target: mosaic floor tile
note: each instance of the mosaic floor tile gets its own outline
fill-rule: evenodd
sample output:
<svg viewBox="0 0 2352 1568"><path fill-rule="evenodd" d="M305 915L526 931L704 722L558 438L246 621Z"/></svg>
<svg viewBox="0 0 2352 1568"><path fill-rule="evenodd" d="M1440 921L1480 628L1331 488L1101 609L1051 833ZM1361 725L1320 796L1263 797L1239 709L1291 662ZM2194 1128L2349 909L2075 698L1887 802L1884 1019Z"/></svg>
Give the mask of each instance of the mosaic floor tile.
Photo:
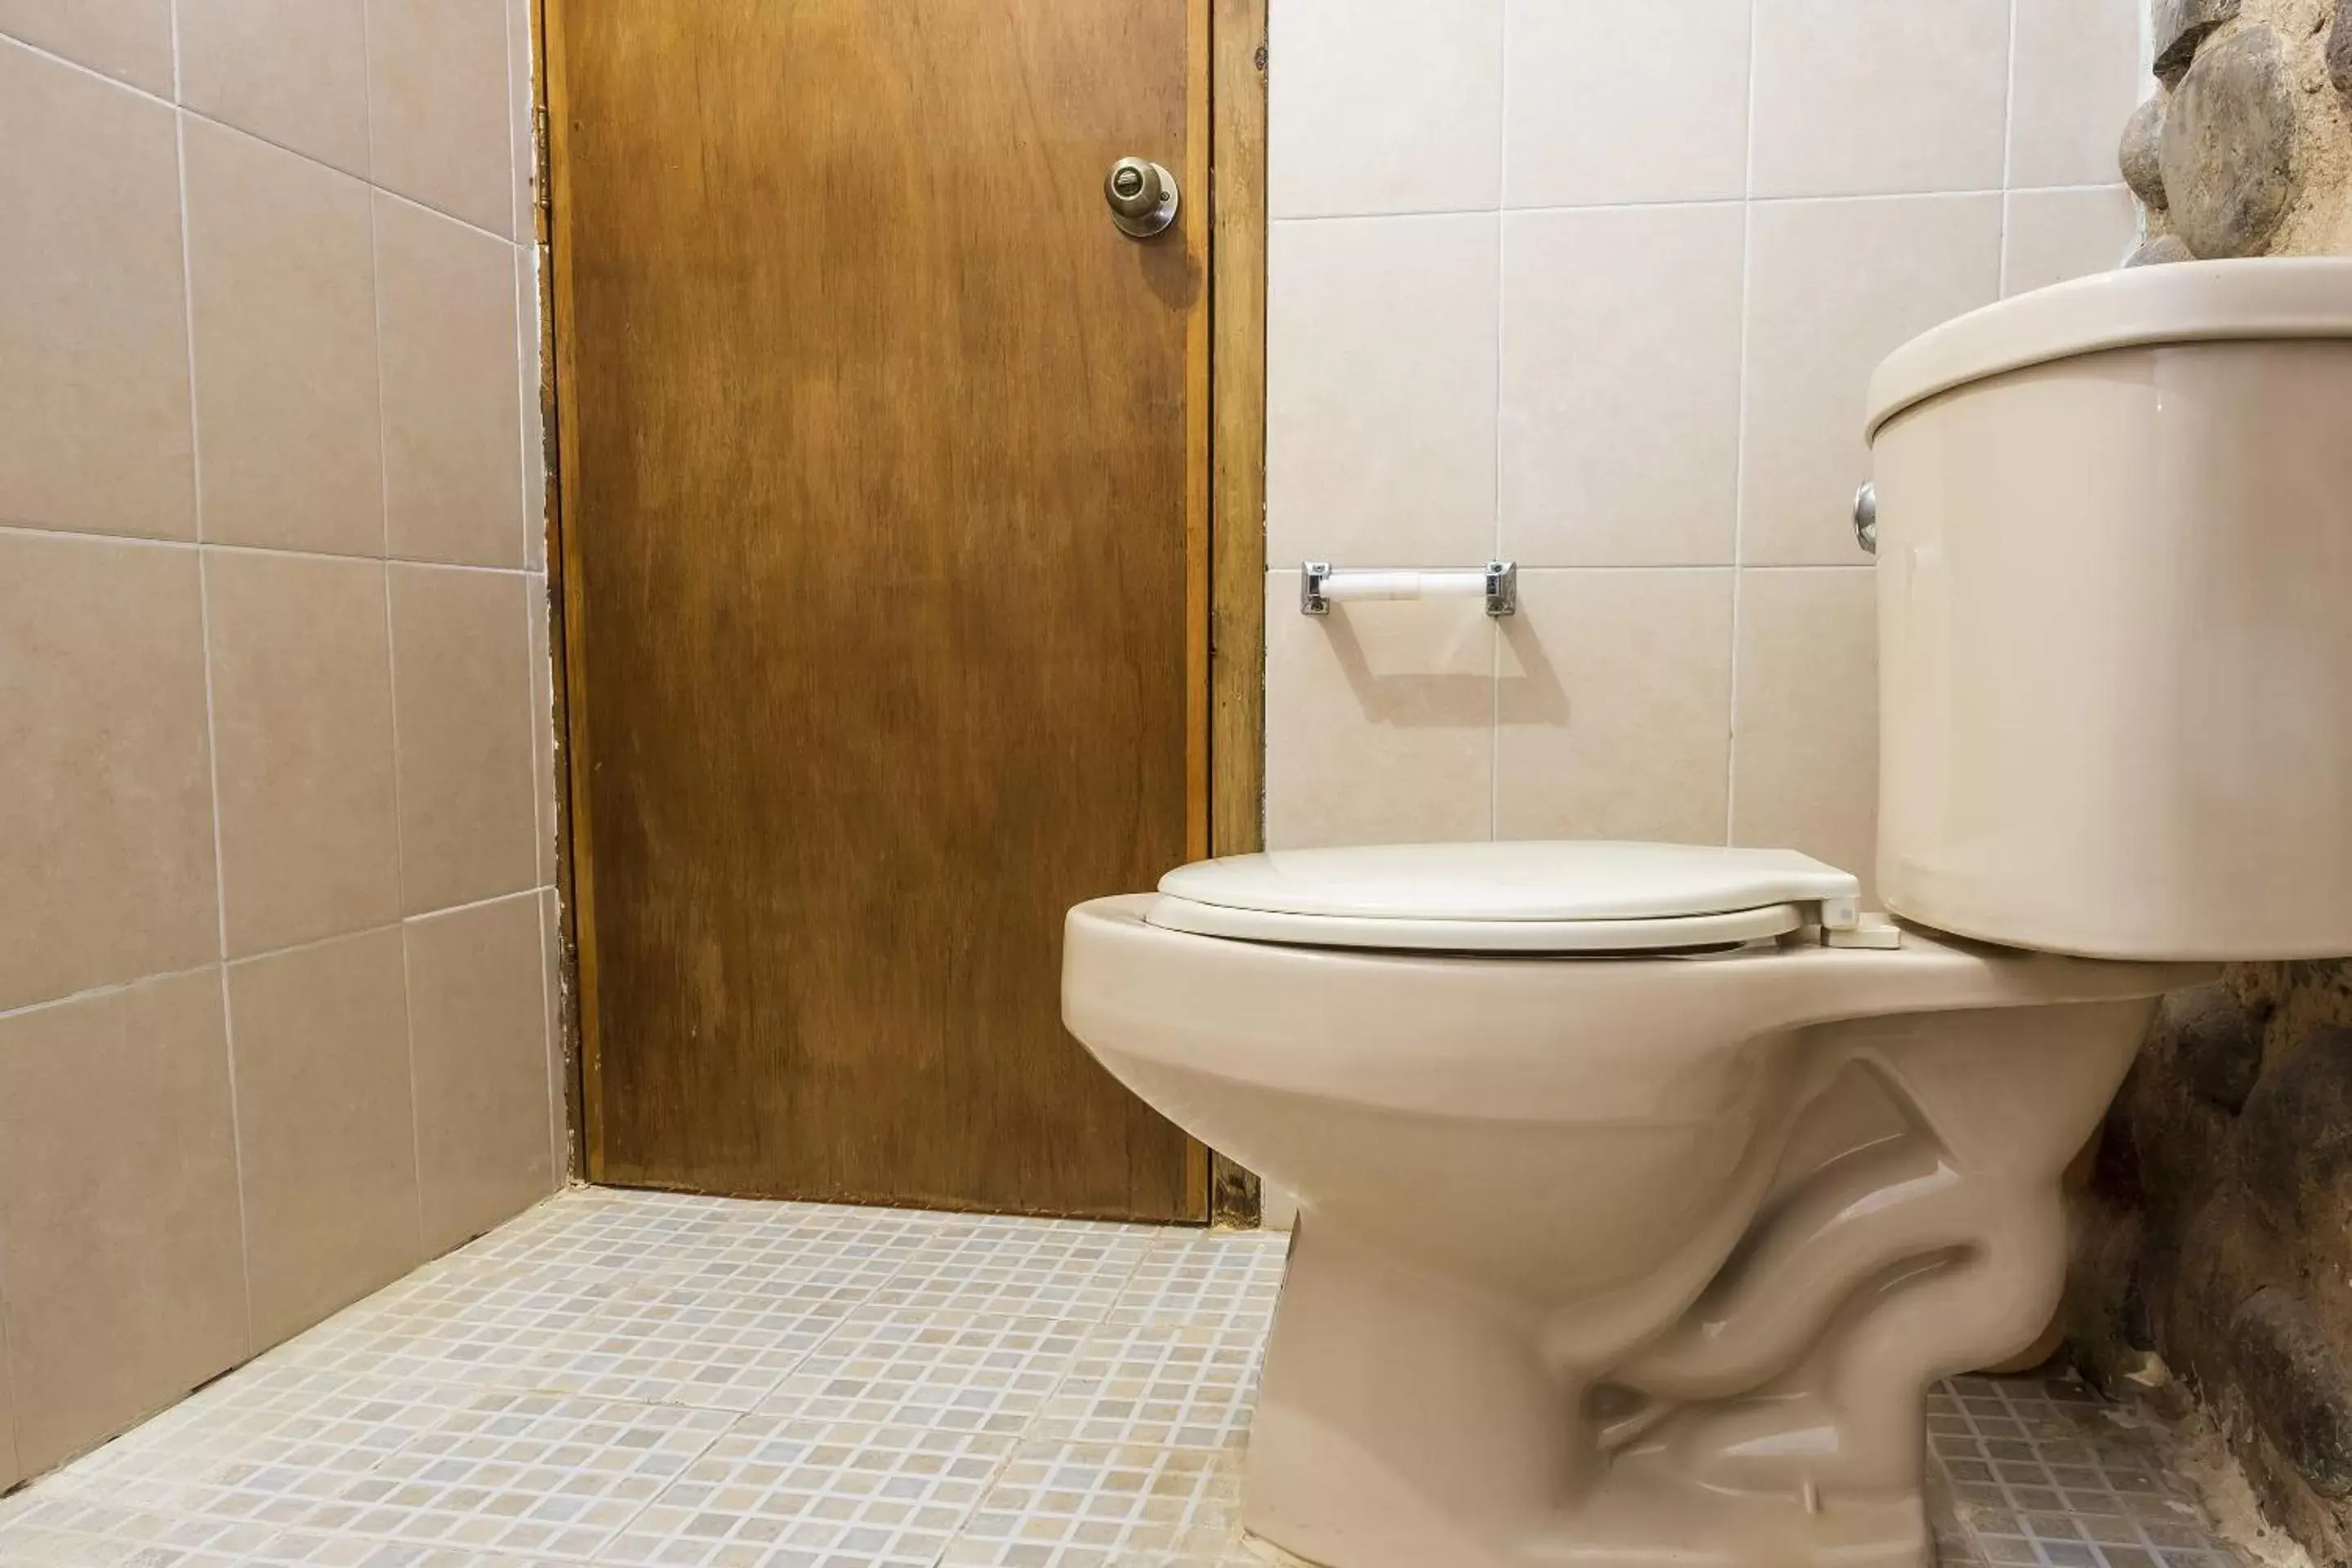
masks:
<svg viewBox="0 0 2352 1568"><path fill-rule="evenodd" d="M513 1375L530 1386L604 1398L701 1406L741 1412L750 1411L839 1325L853 1300L832 1290L797 1292L782 1289L758 1296L720 1294L675 1283L648 1289L624 1288L523 1363Z"/></svg>
<svg viewBox="0 0 2352 1568"><path fill-rule="evenodd" d="M1956 1527L1952 1531L1964 1563L2029 1564L2036 1568L2244 1568L2245 1560L2212 1537L2187 1488L2162 1474L2155 1454L2107 1419L2108 1408L2095 1392L2073 1377L2003 1379L1971 1377L1953 1380L1930 1393L1927 1413L1931 1468L1938 1489L1952 1500Z"/></svg>
<svg viewBox="0 0 2352 1568"><path fill-rule="evenodd" d="M1210 1450L1045 1442L1024 1445L943 1558L944 1563L997 1568L1129 1568L1189 1561L1256 1563L1239 1544L1235 1535L1239 1507L1239 1465L1234 1455Z"/></svg>
<svg viewBox="0 0 2352 1568"><path fill-rule="evenodd" d="M1013 1448L1013 1438L918 1426L811 1422L756 1415L742 1421L599 1553L600 1563L763 1568L823 1564L827 1568L928 1568L937 1563Z"/></svg>
<svg viewBox="0 0 2352 1568"><path fill-rule="evenodd" d="M761 1410L798 1420L887 1424L915 1422L949 1429L1017 1436L1062 1384L1084 1341L1087 1326L1068 1319L985 1313L943 1313L921 1307L877 1304L855 1311L777 1389Z"/></svg>
<svg viewBox="0 0 2352 1568"><path fill-rule="evenodd" d="M0 1568L1213 1568L1262 1563L1237 1541L1240 1487L1263 1351L1286 1261L1286 1237L582 1189L549 1202L202 1390L177 1407L0 1503ZM2240 1568L2147 1441L2133 1442L2087 1389L2071 1381L1962 1379L1934 1391L1928 1411L1930 1479L1946 1568Z"/></svg>
<svg viewBox="0 0 2352 1568"><path fill-rule="evenodd" d="M484 1394L438 1426L416 1436L296 1521L305 1529L507 1553L583 1559L620 1530L722 1436L732 1419L722 1411L543 1394Z"/></svg>
<svg viewBox="0 0 2352 1568"><path fill-rule="evenodd" d="M1265 1336L1214 1317L1104 1324L1092 1331L1038 1425L1037 1436L1078 1443L1225 1449L1244 1445L1254 1407Z"/></svg>

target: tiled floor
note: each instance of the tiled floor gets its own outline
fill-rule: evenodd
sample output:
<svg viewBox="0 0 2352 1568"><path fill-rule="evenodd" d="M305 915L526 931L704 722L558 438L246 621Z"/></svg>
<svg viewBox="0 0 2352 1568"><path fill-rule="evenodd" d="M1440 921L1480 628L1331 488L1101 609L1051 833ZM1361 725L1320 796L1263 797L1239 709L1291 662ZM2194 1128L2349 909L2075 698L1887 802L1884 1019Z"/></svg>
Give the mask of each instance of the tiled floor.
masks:
<svg viewBox="0 0 2352 1568"><path fill-rule="evenodd" d="M1241 1455L1283 1258L1283 1237L751 1203L583 1190L563 1196L343 1313L0 1506L0 1568L204 1568L237 1563L396 1568L521 1568L564 1563L725 1568L1188 1567L1258 1563L1234 1540ZM2216 1568L2221 1560L2158 1477L2079 1420L2064 1386L1969 1381L1937 1397L1937 1477L1960 1501L1947 1560L2070 1568Z"/></svg>
<svg viewBox="0 0 2352 1568"><path fill-rule="evenodd" d="M1927 1414L1932 1479L1947 1505L1941 1525L1948 1559L1967 1564L2034 1564L2041 1568L2238 1568L2245 1560L2213 1537L2185 1485L2165 1472L2162 1452L2147 1423L2129 1419L2074 1377L1995 1379L1958 1378L1931 1393Z"/></svg>

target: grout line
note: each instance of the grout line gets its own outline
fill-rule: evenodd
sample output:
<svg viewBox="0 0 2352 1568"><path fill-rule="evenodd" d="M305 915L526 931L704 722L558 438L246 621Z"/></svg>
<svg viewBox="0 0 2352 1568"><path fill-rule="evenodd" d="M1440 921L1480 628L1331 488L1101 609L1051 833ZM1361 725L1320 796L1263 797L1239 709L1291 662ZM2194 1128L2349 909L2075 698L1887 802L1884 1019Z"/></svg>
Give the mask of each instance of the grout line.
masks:
<svg viewBox="0 0 2352 1568"><path fill-rule="evenodd" d="M1478 207L1306 214L1276 216L1269 220L1276 225L1373 222L1390 219L1436 220L1517 214L1563 214L1651 211L1664 208L1749 206L1831 205L1874 202L1913 202L2004 195L2011 187L2005 186L1774 195L1747 195L1627 202L1544 204L1500 208ZM2037 194L2113 190L2123 184L2120 179L2084 183L2067 183L2018 187Z"/></svg>
<svg viewBox="0 0 2352 1568"><path fill-rule="evenodd" d="M1494 490L1490 561L1505 558L1504 515L1506 489L1505 358L1507 353L1510 222L1507 216L1509 191L1509 43L1512 26L1512 0L1500 0L1497 47L1497 186L1495 368L1493 405L1495 420ZM1501 622L1490 623L1490 688L1487 837L1490 842L1501 840L1502 717L1501 709L1505 637Z"/></svg>
<svg viewBox="0 0 2352 1568"><path fill-rule="evenodd" d="M222 1018L238 1227L238 1273L245 1310L244 1356L254 1354L254 1315L250 1258L250 1228L243 1157L242 1113L234 1014L228 981L227 891L219 774L219 728L216 717L208 563L200 545L195 550L204 678L207 775L215 865L216 983ZM202 438L198 409L193 269L193 218L188 189L185 120L175 110L173 117L182 247L183 320L186 342L193 521L199 542L205 531ZM170 9L175 99L179 95L182 67L179 0L173 0Z"/></svg>
<svg viewBox="0 0 2352 1568"><path fill-rule="evenodd" d="M1749 0L1748 82L1744 160L1738 372L1738 406L1735 448L1731 592L1727 668L1726 779L1723 838L1727 846L1734 841L1737 817L1741 611L1743 606L1751 405L1751 325L1754 300L1754 262L1756 247L1755 200L1759 55L1760 0Z"/></svg>
<svg viewBox="0 0 2352 1568"><path fill-rule="evenodd" d="M217 968L222 969L305 952L337 942L399 929L411 922L430 921L527 897L536 898L549 889L542 885L535 885L400 917L394 920L249 953L219 956L192 966L142 974L0 1008L0 1020L109 995L155 981L185 977Z"/></svg>
<svg viewBox="0 0 2352 1568"><path fill-rule="evenodd" d="M397 651L393 599L393 574L388 561L381 572L380 583L386 642L386 673L389 707L395 858L395 908L404 919L399 929L403 977L403 1029L411 1105L412 1161L415 1176L418 1258L427 1257L424 1207L425 1163L422 1156L421 1111L417 1089L413 984L404 922L407 908L407 872L402 799L397 685ZM390 550L389 463L383 363L381 240L378 205L372 189L368 205L370 235L369 274L374 325L379 456L379 500L385 552Z"/></svg>
<svg viewBox="0 0 2352 1568"><path fill-rule="evenodd" d="M2000 248L1997 280L1997 298L2009 298L2011 236L2015 195L2016 147L2016 110L2021 0L2010 0L2004 103L2002 114L2003 162Z"/></svg>
<svg viewBox="0 0 2352 1568"><path fill-rule="evenodd" d="M266 145L331 172L411 202L452 222L511 247L521 243L513 236L501 234L457 215L375 184L370 175L359 174L215 116L85 65L68 57L5 32L0 32L0 47L17 47L37 57L185 116ZM178 65L175 41L174 97L178 95Z"/></svg>
<svg viewBox="0 0 2352 1568"><path fill-rule="evenodd" d="M249 555L338 563L416 567L433 570L522 577L543 575L526 567L488 566L406 557L345 553L263 545L247 545L212 541L163 539L12 521L0 521L0 535L58 539L169 550L200 550L207 553Z"/></svg>

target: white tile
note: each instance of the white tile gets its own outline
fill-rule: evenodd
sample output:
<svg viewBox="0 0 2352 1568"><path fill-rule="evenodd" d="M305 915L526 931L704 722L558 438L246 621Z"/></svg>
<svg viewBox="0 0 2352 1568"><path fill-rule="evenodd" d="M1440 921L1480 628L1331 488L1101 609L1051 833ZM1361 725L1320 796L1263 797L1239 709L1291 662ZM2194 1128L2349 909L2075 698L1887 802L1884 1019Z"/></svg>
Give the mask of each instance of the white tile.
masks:
<svg viewBox="0 0 2352 1568"><path fill-rule="evenodd" d="M1756 0L1753 191L1763 197L1984 190L2000 187L2003 175L2011 0Z"/></svg>
<svg viewBox="0 0 2352 1568"><path fill-rule="evenodd" d="M2138 237L2138 207L2126 188L2119 184L2079 189L2017 191L2008 196L2003 270L2003 295L2013 295L2119 267Z"/></svg>
<svg viewBox="0 0 2352 1568"><path fill-rule="evenodd" d="M1794 848L1861 877L1866 901L1874 896L1878 729L1876 574L1866 568L1748 571L1741 574L1731 842L1744 846Z"/></svg>
<svg viewBox="0 0 2352 1568"><path fill-rule="evenodd" d="M1733 572L1708 570L1522 571L1520 613L1505 625L1496 755L1496 836L1503 838L1578 838L1721 844L1726 833L1732 702Z"/></svg>
<svg viewBox="0 0 2352 1568"><path fill-rule="evenodd" d="M1460 211L1496 207L1500 188L1503 0L1276 0L1268 17L1268 201L1273 217Z"/></svg>
<svg viewBox="0 0 2352 1568"><path fill-rule="evenodd" d="M1271 229L1269 263L1267 517L1269 561L1282 566L1314 558L1354 565L1455 565L1485 561L1495 539L1500 219L1485 216L1279 222Z"/></svg>
<svg viewBox="0 0 2352 1568"><path fill-rule="evenodd" d="M1505 205L1509 207L1683 201L1740 196L1745 191L1748 100L1750 0L1653 0L1643 5L1603 5L1586 0L1515 0L1508 9Z"/></svg>
<svg viewBox="0 0 2352 1568"><path fill-rule="evenodd" d="M1475 599L1339 605L1325 617L1299 614L1299 572L1269 572L1267 594L1265 829L1270 848L1357 843L1482 839L1491 837L1495 627Z"/></svg>
<svg viewBox="0 0 2352 1568"><path fill-rule="evenodd" d="M2011 100L2008 182L2012 187L2104 184L2116 180L2119 133L2149 82L2142 66L2141 20L2146 0L2015 0L2015 70Z"/></svg>
<svg viewBox="0 0 2352 1568"><path fill-rule="evenodd" d="M658 1286L625 1285L531 1358L514 1381L590 1397L746 1411L757 1406L838 1324L862 1293L821 1286L781 1285L756 1296L719 1294L675 1283Z"/></svg>
<svg viewBox="0 0 2352 1568"><path fill-rule="evenodd" d="M2003 198L1987 195L1764 204L1751 212L1740 560L1747 564L1866 564L1851 531L1852 495L1869 476L1864 425L1868 380L1881 359L1915 335L1998 298Z"/></svg>
<svg viewBox="0 0 2352 1568"><path fill-rule="evenodd" d="M1500 554L1525 566L1728 564L1733 558L1738 487L1744 216L1738 204L1509 215L1504 219L1504 291L1500 429Z"/></svg>

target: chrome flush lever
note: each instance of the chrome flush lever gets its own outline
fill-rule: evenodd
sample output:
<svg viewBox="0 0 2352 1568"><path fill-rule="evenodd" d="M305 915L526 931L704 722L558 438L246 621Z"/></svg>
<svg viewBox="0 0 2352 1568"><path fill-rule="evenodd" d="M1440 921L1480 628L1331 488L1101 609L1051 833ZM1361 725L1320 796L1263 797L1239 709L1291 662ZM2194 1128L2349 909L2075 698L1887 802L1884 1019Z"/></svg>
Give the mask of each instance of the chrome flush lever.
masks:
<svg viewBox="0 0 2352 1568"><path fill-rule="evenodd" d="M1860 549L1875 555L1878 546L1878 507L1874 483L1865 483L1858 490L1854 500L1853 517L1855 537Z"/></svg>

